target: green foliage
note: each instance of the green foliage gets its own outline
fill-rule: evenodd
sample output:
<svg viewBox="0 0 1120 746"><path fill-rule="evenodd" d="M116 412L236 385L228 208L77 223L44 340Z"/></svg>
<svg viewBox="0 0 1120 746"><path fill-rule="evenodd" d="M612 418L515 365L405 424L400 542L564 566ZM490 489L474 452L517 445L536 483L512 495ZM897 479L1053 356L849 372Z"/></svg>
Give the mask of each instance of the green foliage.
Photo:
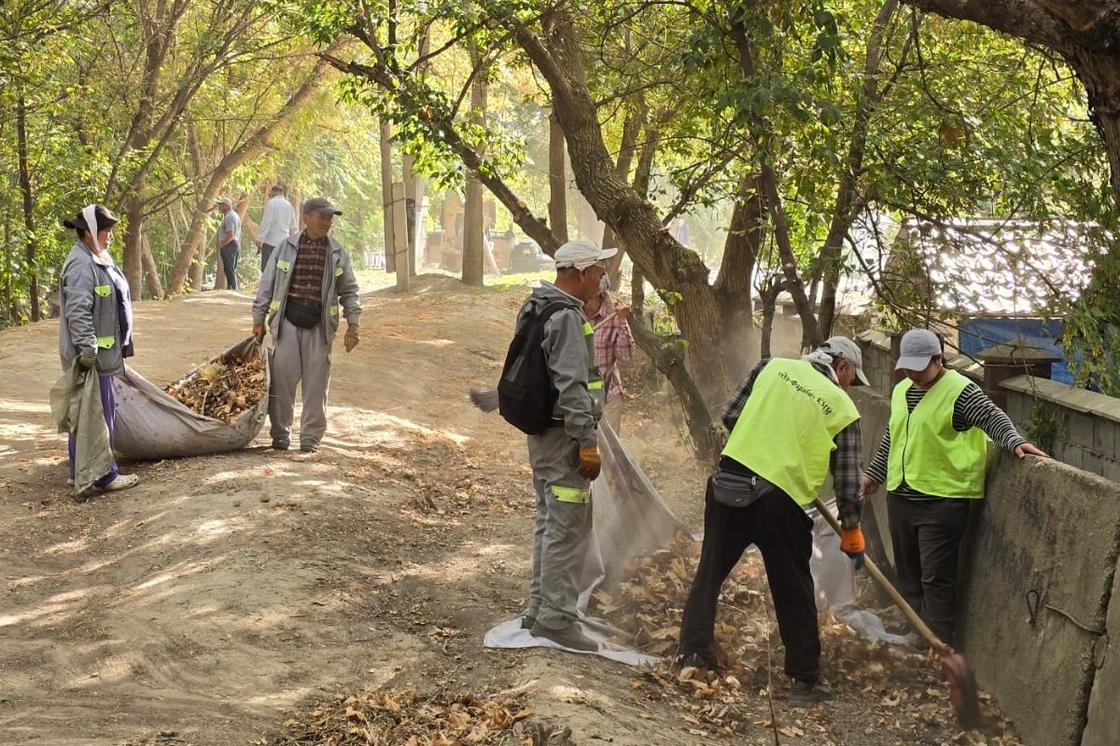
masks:
<svg viewBox="0 0 1120 746"><path fill-rule="evenodd" d="M1063 336L1063 342L1066 354L1071 363L1077 385L1084 387L1090 385L1111 396L1120 396L1120 304L1120 246L1114 236L1108 249L1098 256L1090 285L1067 312Z"/></svg>

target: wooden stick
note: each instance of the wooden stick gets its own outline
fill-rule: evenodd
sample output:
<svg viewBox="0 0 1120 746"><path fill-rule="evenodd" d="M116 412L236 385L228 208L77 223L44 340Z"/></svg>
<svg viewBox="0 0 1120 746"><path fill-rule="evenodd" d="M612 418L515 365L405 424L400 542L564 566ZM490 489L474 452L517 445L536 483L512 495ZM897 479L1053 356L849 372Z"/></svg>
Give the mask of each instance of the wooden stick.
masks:
<svg viewBox="0 0 1120 746"><path fill-rule="evenodd" d="M884 575L870 558L865 556L864 561L864 566L868 573L887 594L895 604L903 613L918 632L933 648L939 652L951 651L950 647L941 641ZM814 501L815 506L837 534L842 536L842 529L839 523L825 504L817 497Z"/></svg>

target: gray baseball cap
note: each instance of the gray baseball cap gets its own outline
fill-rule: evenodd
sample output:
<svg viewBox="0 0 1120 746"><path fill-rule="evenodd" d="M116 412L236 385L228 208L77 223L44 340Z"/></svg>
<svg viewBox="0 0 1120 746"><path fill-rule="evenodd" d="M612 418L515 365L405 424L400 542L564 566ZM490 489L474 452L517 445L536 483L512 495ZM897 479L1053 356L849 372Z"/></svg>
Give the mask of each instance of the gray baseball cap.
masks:
<svg viewBox="0 0 1120 746"><path fill-rule="evenodd" d="M342 211L333 205L328 199L322 197L318 197L307 200L303 203L302 212L305 214L315 212L336 215L342 215Z"/></svg>
<svg viewBox="0 0 1120 746"><path fill-rule="evenodd" d="M858 345L850 339L844 336L833 336L824 341L818 349L838 354L852 364L855 370L858 385L870 385L862 369L862 353Z"/></svg>
<svg viewBox="0 0 1120 746"><path fill-rule="evenodd" d="M219 197L215 202L215 206L223 205L232 207L233 204L231 199L228 197Z"/></svg>
<svg viewBox="0 0 1120 746"><path fill-rule="evenodd" d="M895 367L896 370L907 370L920 371L926 369L932 358L943 354L940 340L935 333L927 329L912 329L905 333L900 342L900 355Z"/></svg>

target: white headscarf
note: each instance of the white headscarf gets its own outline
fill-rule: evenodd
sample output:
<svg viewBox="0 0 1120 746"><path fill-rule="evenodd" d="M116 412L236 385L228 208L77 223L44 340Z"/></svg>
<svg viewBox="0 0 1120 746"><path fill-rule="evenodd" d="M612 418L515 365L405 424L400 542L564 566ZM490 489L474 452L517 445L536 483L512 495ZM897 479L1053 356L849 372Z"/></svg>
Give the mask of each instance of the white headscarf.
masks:
<svg viewBox="0 0 1120 746"><path fill-rule="evenodd" d="M82 209L82 215L91 236L96 254L100 254L102 250L99 243L96 216L96 204L90 204Z"/></svg>
<svg viewBox="0 0 1120 746"><path fill-rule="evenodd" d="M94 249L91 253L95 263L105 266L112 266L114 263L111 255L107 250L103 250L99 243L96 216L96 204L90 204L82 209L82 216L85 221L93 243Z"/></svg>
<svg viewBox="0 0 1120 746"><path fill-rule="evenodd" d="M819 348L802 357L804 360L824 366L827 370L828 375L833 381L838 383L838 378L833 368L834 358L833 354L828 351Z"/></svg>

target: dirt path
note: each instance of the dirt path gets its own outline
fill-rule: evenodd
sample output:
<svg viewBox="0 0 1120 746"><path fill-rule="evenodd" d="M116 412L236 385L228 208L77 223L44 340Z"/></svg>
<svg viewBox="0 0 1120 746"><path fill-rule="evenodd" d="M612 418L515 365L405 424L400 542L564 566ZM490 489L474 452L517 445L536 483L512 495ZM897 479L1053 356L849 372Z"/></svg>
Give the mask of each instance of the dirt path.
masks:
<svg viewBox="0 0 1120 746"><path fill-rule="evenodd" d="M311 459L268 451L266 433L244 452L134 466L144 481L134 490L76 505L67 496L63 439L51 427L46 392L58 373L55 321L0 332L0 744L243 744L276 731L288 711L318 697L378 686L448 691L523 688L539 719L568 725L577 744L686 744L724 742L669 699L635 683L633 671L606 661L556 653L489 651L480 646L485 630L520 611L529 570L530 501L523 440L497 418L474 411L465 397L466 389L495 379L523 290L466 292L449 281L428 279L407 299L382 292L365 296L364 343L351 355L335 351L329 430L322 453ZM137 369L152 381L165 384L248 332L248 297L226 292L199 297L137 306ZM816 720L791 715L785 743L844 743L849 729L865 744L945 742L953 729L933 726L918 742L880 716L860 720L881 692L854 695L834 716ZM679 464L683 451L668 429L637 424L631 443L671 502L695 526L697 469ZM773 743L764 717L742 743Z"/></svg>

